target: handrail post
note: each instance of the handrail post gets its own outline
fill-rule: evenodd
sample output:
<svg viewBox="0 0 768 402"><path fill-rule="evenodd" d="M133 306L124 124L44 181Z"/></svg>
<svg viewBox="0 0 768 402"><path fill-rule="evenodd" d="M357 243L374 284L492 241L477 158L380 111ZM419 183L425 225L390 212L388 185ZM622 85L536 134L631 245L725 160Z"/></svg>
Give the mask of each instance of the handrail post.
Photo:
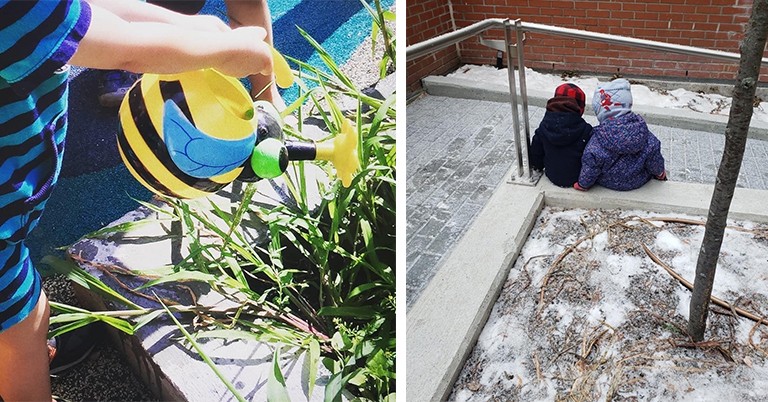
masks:
<svg viewBox="0 0 768 402"><path fill-rule="evenodd" d="M517 177L523 176L522 149L520 138L520 128L518 112L517 93L514 72L514 63L513 54L516 50L511 39L512 30L514 26L508 18L504 22L506 54L507 54L508 78L513 122L514 144L517 167Z"/></svg>
<svg viewBox="0 0 768 402"><path fill-rule="evenodd" d="M524 65L523 42L523 32L520 19L516 19L515 22L517 66L519 74L520 86L520 96L522 100L522 112L524 124L524 132L525 136L522 142L523 148L522 152L527 163L524 164L524 175L527 180L533 180L528 157L528 148L530 145L530 129L527 92L525 69Z"/></svg>

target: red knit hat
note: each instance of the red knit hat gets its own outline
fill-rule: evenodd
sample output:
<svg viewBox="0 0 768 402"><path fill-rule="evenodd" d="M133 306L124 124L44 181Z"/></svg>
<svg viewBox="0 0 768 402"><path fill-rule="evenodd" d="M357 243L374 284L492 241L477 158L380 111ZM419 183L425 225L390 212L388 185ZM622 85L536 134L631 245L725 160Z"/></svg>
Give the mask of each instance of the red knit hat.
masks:
<svg viewBox="0 0 768 402"><path fill-rule="evenodd" d="M570 83L566 83L557 87L555 91L555 97L567 97L575 99L579 107L582 114L583 114L585 107L585 102L586 98L584 92L577 85Z"/></svg>

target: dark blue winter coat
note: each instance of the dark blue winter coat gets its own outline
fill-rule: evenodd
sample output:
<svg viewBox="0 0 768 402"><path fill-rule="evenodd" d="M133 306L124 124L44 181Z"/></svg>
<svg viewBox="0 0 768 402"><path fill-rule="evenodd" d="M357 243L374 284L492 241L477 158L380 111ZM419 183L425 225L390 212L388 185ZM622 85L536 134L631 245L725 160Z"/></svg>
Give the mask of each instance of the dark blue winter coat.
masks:
<svg viewBox="0 0 768 402"><path fill-rule="evenodd" d="M546 111L539 127L535 131L529 151L529 160L531 167L537 170L543 169L550 181L556 185L563 187L570 187L578 180L581 167L581 160L584 149L591 136L592 126L585 121L579 113Z"/></svg>
<svg viewBox="0 0 768 402"><path fill-rule="evenodd" d="M641 187L653 177L661 176L664 172L664 160L660 150L661 144L654 134L650 132L644 119L635 113L630 113L618 117L604 120L601 124L594 128L592 137L584 150L581 173L579 177L579 185L584 188L589 188L596 183L610 189L622 191L631 190Z"/></svg>

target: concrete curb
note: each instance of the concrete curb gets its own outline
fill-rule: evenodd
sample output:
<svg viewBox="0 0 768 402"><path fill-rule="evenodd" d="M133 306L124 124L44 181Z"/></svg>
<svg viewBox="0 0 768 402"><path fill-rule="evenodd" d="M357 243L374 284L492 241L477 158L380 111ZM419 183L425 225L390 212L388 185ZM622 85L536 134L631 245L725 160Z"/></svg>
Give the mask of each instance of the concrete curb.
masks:
<svg viewBox="0 0 768 402"><path fill-rule="evenodd" d="M684 109L675 109L661 108L644 105L634 105L633 110L644 117L647 123L670 127L724 134L728 119L728 116L706 114ZM484 82L479 82L459 77L430 76L423 79L422 83L425 90L430 95L501 102L509 102L509 90L507 86ZM553 94L532 88L527 88L528 99L529 105L543 107ZM752 120L748 137L753 139L768 140L768 123ZM591 105L587 105L585 113L593 113Z"/></svg>
<svg viewBox="0 0 768 402"><path fill-rule="evenodd" d="M612 208L645 210L660 213L679 213L706 216L713 189L712 185L689 183L652 181L640 189L629 192L617 192L601 188L594 188L587 192L559 188L543 178L534 188L510 184L507 179L498 188L407 315L407 399L418 401L441 401L447 398L466 358L472 350L513 264L525 242L543 205L570 208ZM729 214L730 219L768 222L764 201L768 195L768 191L737 188Z"/></svg>

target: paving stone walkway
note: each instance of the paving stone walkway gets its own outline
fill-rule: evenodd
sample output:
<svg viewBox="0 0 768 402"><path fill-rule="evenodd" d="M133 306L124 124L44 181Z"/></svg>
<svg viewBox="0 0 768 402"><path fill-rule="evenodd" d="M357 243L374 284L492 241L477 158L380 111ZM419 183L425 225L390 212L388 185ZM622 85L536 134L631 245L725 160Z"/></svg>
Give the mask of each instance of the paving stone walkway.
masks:
<svg viewBox="0 0 768 402"><path fill-rule="evenodd" d="M406 305L409 310L449 253L490 197L514 162L514 147L512 133L512 110L509 103L462 99L425 95L407 105L406 161L407 165L406 192L406 251ZM667 127L650 124L650 129L662 141L662 150L670 180L700 183L714 183L725 140L723 134ZM768 190L768 142L749 138L737 187ZM545 108L529 107L531 136L543 117ZM586 121L597 126L597 119L587 111Z"/></svg>

